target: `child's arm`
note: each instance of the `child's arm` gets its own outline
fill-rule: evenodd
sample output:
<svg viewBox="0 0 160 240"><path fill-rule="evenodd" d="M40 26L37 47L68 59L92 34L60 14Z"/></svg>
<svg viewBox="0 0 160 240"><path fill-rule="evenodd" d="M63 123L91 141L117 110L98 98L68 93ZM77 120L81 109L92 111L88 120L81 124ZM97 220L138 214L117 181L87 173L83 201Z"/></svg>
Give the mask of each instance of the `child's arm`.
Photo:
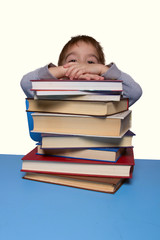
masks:
<svg viewBox="0 0 160 240"><path fill-rule="evenodd" d="M125 73L118 69L116 65L113 63L108 66L110 66L107 72L102 75L103 77L104 75L104 79L113 79L122 80L123 82L123 97L125 98L129 98L129 106L133 105L141 96L142 94L142 90L139 84L133 80L133 78L129 75Z"/></svg>
<svg viewBox="0 0 160 240"><path fill-rule="evenodd" d="M56 66L51 63L51 64L45 66L37 69L24 75L20 83L22 88L24 92L28 98L32 98L34 97L34 93L31 91L30 90L32 87L31 81L30 80L48 79L57 79L56 76L52 75L52 74L49 69L52 68L52 69Z"/></svg>

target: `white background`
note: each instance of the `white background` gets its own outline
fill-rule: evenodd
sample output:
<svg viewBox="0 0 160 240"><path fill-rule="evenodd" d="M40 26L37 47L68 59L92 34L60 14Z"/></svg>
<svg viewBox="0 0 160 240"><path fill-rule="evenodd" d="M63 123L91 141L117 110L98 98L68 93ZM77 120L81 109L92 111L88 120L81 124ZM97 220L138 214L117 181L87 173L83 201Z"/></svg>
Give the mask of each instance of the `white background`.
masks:
<svg viewBox="0 0 160 240"><path fill-rule="evenodd" d="M25 110L25 96L20 87L20 81L23 75L28 72L51 62L57 64L58 56L64 44L73 36L80 34L85 34L90 35L99 40L104 49L107 64L114 61L121 70L130 74L141 86L143 90L143 97L130 109L133 111L132 126L132 130L137 134L133 141L134 147L135 158L142 159L160 159L159 153L160 119L159 101L160 81L159 71L160 59L160 16L159 12L160 8L159 0L120 0L101 0L97 1L83 0L79 1L73 0L62 1L46 0L7 0L0 3L0 54L1 68L0 72L1 76L0 83L1 88L0 99L1 114L0 121L0 153L17 154L25 154L36 146L29 136L27 121Z"/></svg>

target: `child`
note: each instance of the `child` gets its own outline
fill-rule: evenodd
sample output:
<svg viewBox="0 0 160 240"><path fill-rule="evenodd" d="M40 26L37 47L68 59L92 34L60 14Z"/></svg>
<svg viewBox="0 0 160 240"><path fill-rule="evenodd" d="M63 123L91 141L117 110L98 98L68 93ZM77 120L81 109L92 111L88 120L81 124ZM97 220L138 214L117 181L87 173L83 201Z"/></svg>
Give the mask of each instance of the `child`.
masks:
<svg viewBox="0 0 160 240"><path fill-rule="evenodd" d="M56 66L51 63L50 64L24 75L21 81L21 86L23 90L27 97L33 98L33 92L29 90L31 89L31 84L30 80L47 79L62 79L67 78L71 80L76 79L97 80L110 79L123 80L123 98L129 98L129 104L130 106L134 103L140 98L142 94L142 90L139 84L137 83L127 74L118 69L116 65L112 63L108 65L105 65L105 59L103 51L101 45L93 38L89 36L84 35L80 35L72 38L63 48L60 54L58 62L58 66Z"/></svg>

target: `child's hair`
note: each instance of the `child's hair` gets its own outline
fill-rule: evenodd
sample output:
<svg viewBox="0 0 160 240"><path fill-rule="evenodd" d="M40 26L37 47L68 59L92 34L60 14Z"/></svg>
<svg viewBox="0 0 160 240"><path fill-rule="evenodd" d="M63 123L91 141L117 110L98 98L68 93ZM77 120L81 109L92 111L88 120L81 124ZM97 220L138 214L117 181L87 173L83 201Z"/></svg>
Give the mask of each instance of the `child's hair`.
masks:
<svg viewBox="0 0 160 240"><path fill-rule="evenodd" d="M72 37L71 40L68 41L63 48L59 56L58 65L59 66L61 66L63 63L66 53L69 48L75 44L80 41L82 41L86 43L92 44L95 48L96 49L99 56L99 63L104 64L105 64L105 58L102 47L101 46L99 42L98 42L92 37L85 35L77 35L79 36Z"/></svg>

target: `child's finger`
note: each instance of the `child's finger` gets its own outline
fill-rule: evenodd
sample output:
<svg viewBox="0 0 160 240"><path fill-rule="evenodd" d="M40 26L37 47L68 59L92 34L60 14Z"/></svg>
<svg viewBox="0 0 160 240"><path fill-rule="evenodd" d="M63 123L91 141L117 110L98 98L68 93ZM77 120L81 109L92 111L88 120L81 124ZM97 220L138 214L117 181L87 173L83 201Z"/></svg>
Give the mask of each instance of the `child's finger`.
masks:
<svg viewBox="0 0 160 240"><path fill-rule="evenodd" d="M66 71L65 75L67 76L71 76L72 71L75 69L75 66L70 66Z"/></svg>
<svg viewBox="0 0 160 240"><path fill-rule="evenodd" d="M70 62L65 64L64 63L63 67L66 68L70 67L78 63L74 62Z"/></svg>
<svg viewBox="0 0 160 240"><path fill-rule="evenodd" d="M75 68L73 68L71 73L72 77L76 78L77 79L83 74L90 74L89 69L86 69L88 68L84 65L77 65L79 66L75 66Z"/></svg>
<svg viewBox="0 0 160 240"><path fill-rule="evenodd" d="M69 77L70 79L77 78L82 74L84 73L84 70L80 68L79 67L78 65L74 66L76 65L73 66L68 68L65 75Z"/></svg>
<svg viewBox="0 0 160 240"><path fill-rule="evenodd" d="M99 81L100 80L104 80L104 77L94 74L83 74L78 78L81 79L90 80L94 80Z"/></svg>

